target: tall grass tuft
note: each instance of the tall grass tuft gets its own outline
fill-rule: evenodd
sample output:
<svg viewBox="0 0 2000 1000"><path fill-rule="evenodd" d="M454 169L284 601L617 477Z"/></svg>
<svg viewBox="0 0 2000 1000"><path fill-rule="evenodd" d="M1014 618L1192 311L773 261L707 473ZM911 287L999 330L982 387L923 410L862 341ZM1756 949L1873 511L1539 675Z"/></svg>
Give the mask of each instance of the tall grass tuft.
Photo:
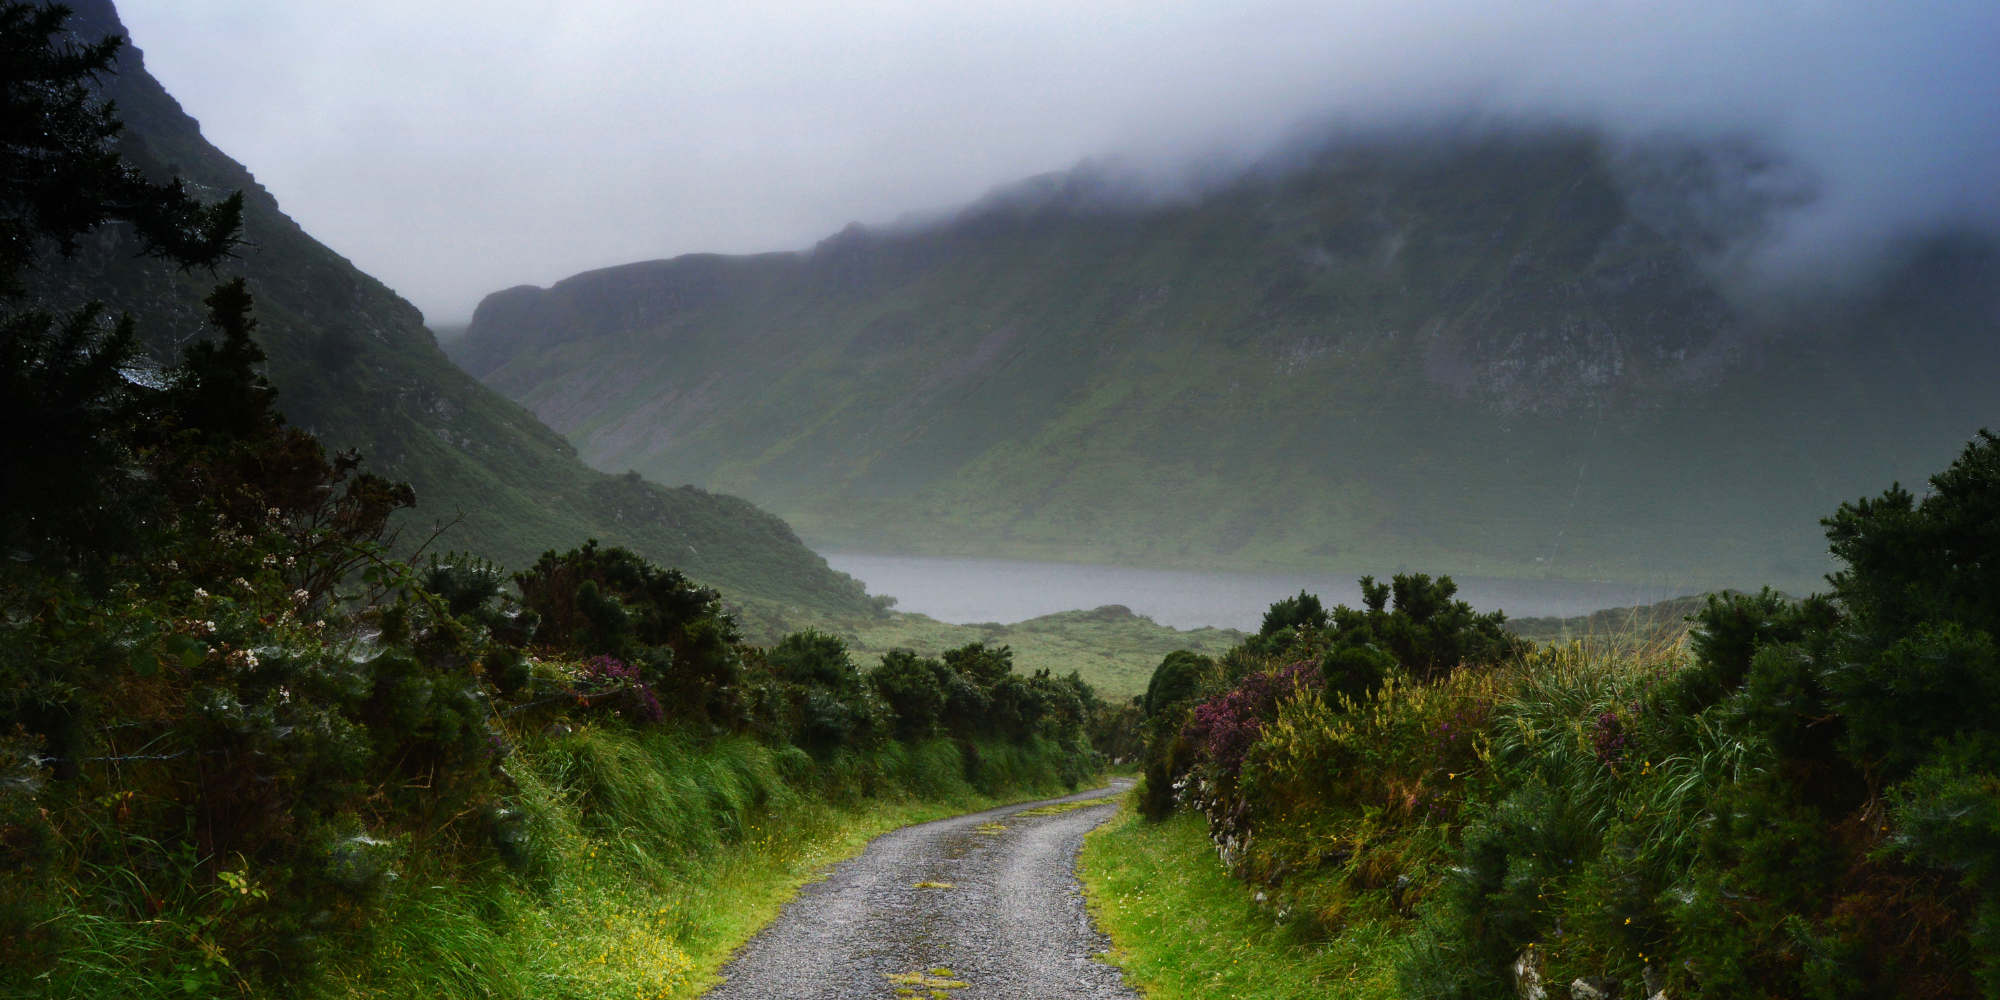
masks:
<svg viewBox="0 0 2000 1000"><path fill-rule="evenodd" d="M566 734L528 740L505 765L516 792L501 823L509 838L501 859L474 876L416 865L394 888L376 932L332 964L315 992L328 997L672 998L700 993L732 949L768 920L803 879L888 828L993 802L990 794L1045 794L1063 789L1052 745L962 744L944 738L915 744L888 743L871 753L842 751L823 760L739 735L705 739L671 731L584 725Z"/></svg>

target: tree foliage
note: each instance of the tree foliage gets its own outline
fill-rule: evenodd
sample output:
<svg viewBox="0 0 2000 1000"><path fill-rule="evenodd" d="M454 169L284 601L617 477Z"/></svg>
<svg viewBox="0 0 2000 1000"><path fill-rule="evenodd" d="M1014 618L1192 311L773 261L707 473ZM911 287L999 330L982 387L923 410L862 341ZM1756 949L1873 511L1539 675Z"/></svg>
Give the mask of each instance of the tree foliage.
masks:
<svg viewBox="0 0 2000 1000"><path fill-rule="evenodd" d="M12 1L0 5L0 294L16 294L20 270L30 265L39 241L52 241L61 252L71 252L78 236L109 223L129 224L148 253L190 266L213 266L226 259L237 242L243 212L240 192L213 203L193 198L178 177L155 183L116 153L112 143L123 130L112 105L97 98L92 86L110 71L126 40L115 36L82 43L71 38L65 25L71 11L60 4L39 5Z"/></svg>
<svg viewBox="0 0 2000 1000"><path fill-rule="evenodd" d="M144 251L188 267L212 267L228 257L242 226L240 194L210 203L193 198L178 179L157 183L144 177L111 146L122 128L111 105L96 98L92 85L111 68L124 39L73 40L66 31L67 7L0 2L0 299L10 306L0 321L0 425L7 426L0 451L0 544L32 558L74 560L87 556L95 524L115 533L145 515L132 439L121 433L158 394L133 382L134 327L129 317L108 318L99 304L84 303L65 315L17 307L23 273L46 246L68 254L79 236L106 225L130 226Z"/></svg>

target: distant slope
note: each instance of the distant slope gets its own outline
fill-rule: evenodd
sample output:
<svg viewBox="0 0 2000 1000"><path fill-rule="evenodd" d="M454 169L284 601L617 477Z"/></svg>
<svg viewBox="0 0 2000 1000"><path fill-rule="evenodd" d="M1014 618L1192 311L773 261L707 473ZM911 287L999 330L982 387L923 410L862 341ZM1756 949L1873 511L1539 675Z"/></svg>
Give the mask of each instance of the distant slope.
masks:
<svg viewBox="0 0 2000 1000"><path fill-rule="evenodd" d="M1144 693L1155 669L1168 654L1182 649L1217 658L1248 638L1238 630L1209 627L1176 629L1139 616L1126 607L1114 605L1045 615L1015 623L949 624L922 615L898 613L863 621L833 621L817 626L844 639L858 663L871 664L890 651L901 649L932 656L976 641L1013 650L1016 672L1027 674L1046 669L1059 677L1076 671L1106 701L1121 701Z"/></svg>
<svg viewBox="0 0 2000 1000"><path fill-rule="evenodd" d="M1706 595L1677 597L1647 605L1601 609L1585 615L1569 617L1540 617L1509 619L1505 624L1507 629L1517 635L1535 642L1547 644L1586 643L1596 655L1610 656L1657 652L1684 640L1692 627L1690 618L1705 607Z"/></svg>
<svg viewBox="0 0 2000 1000"><path fill-rule="evenodd" d="M852 614L872 610L858 583L831 570L779 519L741 499L686 487L669 490L632 476L605 475L583 466L570 445L527 412L468 377L443 356L415 308L298 228L246 170L204 140L198 126L145 70L138 49L127 48L105 90L128 126L121 149L145 168L179 175L212 196L239 189L246 193L245 243L239 261L223 270L248 276L282 412L338 448L358 448L374 470L412 482L420 505L405 527L405 538L422 538L436 522L464 516L436 547L472 549L519 568L547 548L571 548L590 537L625 545L722 589L732 598ZM135 315L154 352L164 354L205 331L201 298L217 276L185 273L136 257L120 233L103 232L75 258L38 274L36 292L51 302L70 303L94 296ZM78 13L72 24L86 38L125 32L109 0L65 0Z"/></svg>
<svg viewBox="0 0 2000 1000"><path fill-rule="evenodd" d="M1756 226L1756 211L1701 204L1702 159L1626 162L1585 133L1547 131L1456 140L1378 138L1330 148L1291 170L1249 176L1192 200L1140 203L1093 170L1034 180L937 223L893 231L850 229L801 254L687 257L618 267L488 296L453 358L569 436L593 464L739 492L782 513L812 539L848 548L1129 562L1621 579L1702 587L1772 582L1808 589L1826 564L1815 522L1841 501L1939 465L2000 408L1991 373L2000 370L2000 261L1986 244L1947 240L1913 251L1882 287L1751 316L1734 306L1697 257L1704 242Z"/></svg>

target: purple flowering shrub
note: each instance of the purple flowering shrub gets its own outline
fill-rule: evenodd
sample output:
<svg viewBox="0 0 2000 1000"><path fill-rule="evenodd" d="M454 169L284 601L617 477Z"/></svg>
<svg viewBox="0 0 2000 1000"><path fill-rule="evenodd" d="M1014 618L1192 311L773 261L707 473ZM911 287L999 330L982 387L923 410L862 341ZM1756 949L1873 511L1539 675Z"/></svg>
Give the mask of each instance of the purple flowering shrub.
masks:
<svg viewBox="0 0 2000 1000"><path fill-rule="evenodd" d="M1590 738L1593 751L1597 758L1604 766L1615 769L1630 753L1633 740L1626 721L1617 708L1613 707L1604 711L1597 716L1590 729ZM1638 715L1642 709L1641 704L1635 700L1625 707L1627 713Z"/></svg>
<svg viewBox="0 0 2000 1000"><path fill-rule="evenodd" d="M647 723L657 723L664 719L663 708L651 686L641 675L638 668L612 656L598 655L581 662L575 676L575 691L580 704L586 707L607 706L630 715L634 720Z"/></svg>
<svg viewBox="0 0 2000 1000"><path fill-rule="evenodd" d="M1179 799L1205 816L1211 837L1225 863L1234 866L1250 840L1249 805L1237 788L1244 762L1286 700L1320 689L1323 679L1316 662L1305 660L1267 671L1253 672L1243 677L1234 688L1196 704L1181 734L1181 741L1194 751L1194 768L1175 786Z"/></svg>
<svg viewBox="0 0 2000 1000"><path fill-rule="evenodd" d="M1321 870L1335 875L1303 895L1287 895L1284 905L1304 916L1339 910L1331 901L1347 886L1367 890L1388 888L1409 867L1402 838L1425 826L1441 830L1454 823L1469 794L1483 781L1494 706L1506 682L1487 671L1459 671L1430 684L1395 675L1359 702L1313 690L1280 704L1244 754L1232 784L1195 785L1190 796L1208 819L1211 836L1228 864L1244 879L1280 879L1280 873Z"/></svg>
<svg viewBox="0 0 2000 1000"><path fill-rule="evenodd" d="M1266 722L1275 717L1279 703L1301 690L1317 690L1321 685L1320 667L1312 661L1300 661L1274 670L1250 674L1231 690L1197 705L1182 735L1194 747L1214 777L1232 780L1240 772L1245 756L1258 739Z"/></svg>

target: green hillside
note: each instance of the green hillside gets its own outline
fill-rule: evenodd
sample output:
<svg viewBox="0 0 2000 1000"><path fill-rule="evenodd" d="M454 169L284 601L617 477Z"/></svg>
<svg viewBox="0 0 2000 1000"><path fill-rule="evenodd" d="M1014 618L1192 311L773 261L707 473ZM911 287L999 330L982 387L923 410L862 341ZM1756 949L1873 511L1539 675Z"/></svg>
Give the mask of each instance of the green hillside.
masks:
<svg viewBox="0 0 2000 1000"><path fill-rule="evenodd" d="M138 50L127 47L103 88L126 124L120 152L150 171L183 176L203 196L245 192L244 246L223 272L247 276L280 407L291 421L312 431L334 448L358 448L372 470L413 483L420 505L403 526L403 544L412 545L449 523L434 549L473 549L512 566L525 566L545 549L574 547L590 536L631 548L777 614L790 607L859 615L873 611L858 583L831 570L779 519L741 499L689 487L666 489L635 476L604 475L581 464L571 446L527 412L466 376L443 356L415 307L301 230L244 168L204 140L198 126L144 69ZM130 237L106 230L92 236L75 257L50 262L30 278L37 296L57 304L96 298L135 315L154 355L165 359L205 329L201 300L218 276L136 256ZM108 0L71 0L80 37L124 32Z"/></svg>
<svg viewBox="0 0 2000 1000"><path fill-rule="evenodd" d="M880 231L854 226L805 253L643 262L489 296L452 350L457 361L568 436L591 464L740 493L782 514L814 541L860 549L1177 565L1384 571L1410 565L1467 574L1619 579L1703 587L1772 581L1806 590L1827 565L1812 519L1844 495L1933 467L1994 411L1996 255L1966 240L1913 249L1878 287L1753 308L1738 304L1697 250L1717 234L1689 221L1703 161L1612 152L1587 133L1543 131L1474 139L1368 137L1183 200L1134 199L1103 170L1038 178L942 220ZM1754 230L1759 214L1743 210L1729 225Z"/></svg>

